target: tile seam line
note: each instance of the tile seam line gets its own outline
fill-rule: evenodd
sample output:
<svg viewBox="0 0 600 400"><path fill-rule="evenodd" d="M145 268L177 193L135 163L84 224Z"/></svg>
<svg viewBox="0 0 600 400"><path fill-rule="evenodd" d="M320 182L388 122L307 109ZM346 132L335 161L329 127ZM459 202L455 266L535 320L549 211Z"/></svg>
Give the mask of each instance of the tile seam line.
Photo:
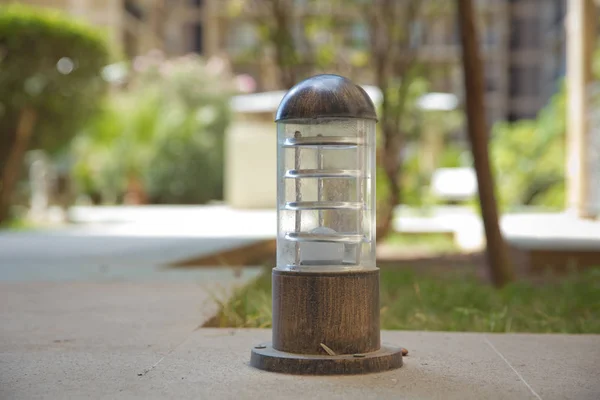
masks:
<svg viewBox="0 0 600 400"><path fill-rule="evenodd" d="M484 336L484 340L491 349L507 364L518 377L526 386L530 391L538 400L542 400L541 396L530 386L524 378L510 363L496 347L488 340L487 336Z"/></svg>
<svg viewBox="0 0 600 400"><path fill-rule="evenodd" d="M138 375L143 376L145 376L157 367L164 359L168 357L177 349L181 346L193 335L194 331L192 331L179 343L172 348L157 361L152 365L148 368L144 369L141 373L138 373Z"/></svg>

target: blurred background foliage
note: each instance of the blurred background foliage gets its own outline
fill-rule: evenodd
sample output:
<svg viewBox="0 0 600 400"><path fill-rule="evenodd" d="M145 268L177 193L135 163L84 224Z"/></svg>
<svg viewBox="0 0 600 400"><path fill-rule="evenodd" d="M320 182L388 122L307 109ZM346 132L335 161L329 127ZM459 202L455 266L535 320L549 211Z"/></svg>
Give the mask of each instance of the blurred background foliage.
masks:
<svg viewBox="0 0 600 400"><path fill-rule="evenodd" d="M33 130L33 146L48 151L55 151L63 148L97 109L107 86L101 75L102 68L109 63L109 53L105 38L98 29L90 27L58 12L48 11L41 13L36 9L14 4L2 7L0 14L0 113L2 132L0 146L3 155L10 147L20 111L25 108L34 108L37 121ZM1 164L5 157L0 157Z"/></svg>
<svg viewBox="0 0 600 400"><path fill-rule="evenodd" d="M223 198L223 151L225 132L232 118L228 100L234 92L232 71L222 59L203 60L198 55L167 59L157 52L133 59L131 63L111 64L106 38L100 31L54 11L11 4L0 8L0 164L2 171L15 141L16 131L24 109L34 110L35 122L29 148L43 149L54 155L69 148L77 194L88 195L95 203L153 203L197 204ZM255 58L267 49L272 53L281 87L290 86L309 73L333 71L351 76L352 66L360 66L375 71L376 54L371 52L369 40L377 35L383 15L374 14L369 2L356 0L351 3L364 15L365 36L353 31L348 40L342 33L351 29L331 14L309 15L297 33L286 9L291 3L262 0L238 0L227 3L227 15L234 17L243 14L248 6L263 9L265 18L252 20L258 40L253 48L230 57ZM399 174L401 204L424 206L441 202L430 194L431 173L437 168L471 167L468 144L456 134L464 127L462 111L426 111L418 106L418 100L432 89L435 71L417 60L405 65L390 59L395 72L386 78L383 92L394 136L400 138ZM560 84L560 90L535 119L495 124L490 144L492 160L497 174L500 201L505 211L525 206L559 209L564 208L566 89ZM424 16L434 17L452 11L450 3L415 3L415 16L403 15L409 26ZM392 23L382 34L399 35L395 40L407 58L415 48L413 33L400 34ZM381 211L390 197L390 182L381 164L377 176L378 205ZM123 69L124 78L109 83L108 72ZM335 49L350 39L351 51L337 54ZM600 76L600 52L595 61L596 76ZM385 136L379 131L380 159ZM435 162L425 160L427 152Z"/></svg>
<svg viewBox="0 0 600 400"><path fill-rule="evenodd" d="M60 12L50 11L41 12L37 9L14 4L0 8L0 170L2 182L0 189L0 221L6 219L19 176L24 164L25 151L30 148L42 149L52 154L65 149L71 139L89 120L99 108L107 86L101 75L102 68L109 63L109 51L104 37L99 30L78 22Z"/></svg>
<svg viewBox="0 0 600 400"><path fill-rule="evenodd" d="M497 176L498 193L501 206L506 210L513 210L523 206L536 206L541 208L559 210L563 209L565 204L565 171L566 145L566 110L567 92L565 83L561 81L558 91L533 120L522 120L511 123L499 123L494 126L491 143L491 153ZM600 79L600 48L594 54L594 76Z"/></svg>
<svg viewBox="0 0 600 400"><path fill-rule="evenodd" d="M149 202L157 203L196 204L222 198L223 184L223 150L225 130L231 119L229 98L233 92L228 66L223 60L215 59L207 63L194 54L166 61L158 51L135 60L126 85L117 90L106 100L102 111L86 128L73 144L73 152L75 159L74 176L79 189L97 202L112 203L123 201L136 204Z"/></svg>
<svg viewBox="0 0 600 400"><path fill-rule="evenodd" d="M559 92L555 94L548 105L539 113L537 118L533 120L523 120L512 123L501 123L494 126L493 139L491 143L492 160L496 169L498 187L503 188L499 193L499 200L502 207L509 210L524 206L535 206L559 210L563 208L565 203L565 180L566 134L566 89L563 83Z"/></svg>
<svg viewBox="0 0 600 400"><path fill-rule="evenodd" d="M464 120L462 110L458 109L450 110L428 110L420 107L419 102L429 91L430 83L421 67L417 66L412 73L406 74L409 80L406 99L404 101L404 108L403 117L400 121L400 128L405 134L406 142L402 152L401 197L402 204L420 207L440 203L430 194L430 183L433 171L438 168L454 168L471 166L470 157L465 157L468 153L469 149L466 143L457 142L453 136L463 125ZM377 176L377 194L378 202L386 202L389 196L389 184L379 164ZM400 102L398 86L391 86L389 92L388 101L394 103ZM382 146L381 137L378 137L378 147Z"/></svg>
<svg viewBox="0 0 600 400"><path fill-rule="evenodd" d="M418 107L418 99L428 91L428 82L425 78L413 75L408 75L407 92L405 103L405 109L404 113L405 117L400 120L400 126L403 132L406 132L406 136L415 141L420 135L423 128L423 121L427 114ZM409 204L420 204L420 194L424 185L422 177L420 172L418 154L409 148L406 147L402 158L403 163L402 190L402 202ZM377 207L383 207L389 196L390 186L381 163L378 163L376 178ZM399 91L397 86L389 87L388 101L394 103L399 101ZM381 125L378 124L377 140L378 146L378 154L382 151L383 142L382 138ZM376 155L381 161L381 154ZM381 114L380 109L377 114Z"/></svg>

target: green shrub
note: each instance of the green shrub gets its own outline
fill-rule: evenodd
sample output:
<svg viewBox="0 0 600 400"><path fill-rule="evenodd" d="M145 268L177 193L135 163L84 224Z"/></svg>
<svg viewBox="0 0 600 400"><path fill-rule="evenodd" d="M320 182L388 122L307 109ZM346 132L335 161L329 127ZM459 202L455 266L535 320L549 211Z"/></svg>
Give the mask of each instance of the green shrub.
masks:
<svg viewBox="0 0 600 400"><path fill-rule="evenodd" d="M20 173L23 161L23 154L27 148L38 148L54 152L64 147L83 124L93 115L101 101L106 85L101 76L102 69L108 62L108 51L105 39L99 31L58 12L17 5L0 6L0 170L2 177L3 198L7 200ZM23 126L29 125L25 137L25 148L14 150L19 122ZM15 162L8 164L10 152ZM0 220L4 216L0 209ZM6 209L8 203L1 206Z"/></svg>
<svg viewBox="0 0 600 400"><path fill-rule="evenodd" d="M134 71L127 89L113 94L108 100L103 111L74 143L74 152L76 159L75 174L80 190L87 194L99 196L103 202L120 202L133 178L141 182L148 201L155 203L196 204L222 198L223 186L223 158L225 130L230 120L229 98L232 93L231 80L226 68L215 68L203 62L200 57L191 55L172 60L165 60L157 53L135 60L134 65L138 70Z"/></svg>
<svg viewBox="0 0 600 400"><path fill-rule="evenodd" d="M554 209L563 209L565 205L566 131L567 105L567 89L565 84L561 83L559 90L533 120L523 120L512 123L501 123L494 126L491 148L492 161L495 167L501 205L506 209L516 208L525 205L531 205ZM596 79L600 79L600 49L596 49L593 61L593 72Z"/></svg>
<svg viewBox="0 0 600 400"><path fill-rule="evenodd" d="M523 120L512 123L502 123L495 126L491 149L492 159L495 167L501 205L506 209L513 209L520 206L529 205L555 209L563 209L565 202L565 166L566 112L566 88L563 84L560 91L555 95L547 106L540 112L536 120Z"/></svg>
<svg viewBox="0 0 600 400"><path fill-rule="evenodd" d="M108 62L108 51L105 40L98 30L73 20L58 12L16 5L0 7L0 108L2 149L8 149L13 138L20 109L31 106L37 114L32 146L52 150L63 147L89 117L97 109L106 86L100 71Z"/></svg>

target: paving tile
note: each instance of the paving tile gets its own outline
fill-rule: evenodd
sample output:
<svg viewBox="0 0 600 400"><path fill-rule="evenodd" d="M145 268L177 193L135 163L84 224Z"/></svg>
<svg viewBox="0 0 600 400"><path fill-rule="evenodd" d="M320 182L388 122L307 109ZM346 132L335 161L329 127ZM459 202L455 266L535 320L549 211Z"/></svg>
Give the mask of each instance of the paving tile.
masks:
<svg viewBox="0 0 600 400"><path fill-rule="evenodd" d="M600 399L600 335L528 335L524 334L514 335L486 334L489 343L504 359L506 364L513 368L531 388L539 396L544 399Z"/></svg>
<svg viewBox="0 0 600 400"><path fill-rule="evenodd" d="M266 330L219 330L203 329L196 332L150 372L124 391L127 395L138 396L168 395L184 398L214 398L261 399L265 398L318 399L414 399L536 399L530 390L490 347L482 334L457 333L383 332L383 341L399 344L409 349L410 353L401 369L384 373L355 376L321 377L291 376L260 371L248 366L249 352L252 345L269 339L270 332Z"/></svg>

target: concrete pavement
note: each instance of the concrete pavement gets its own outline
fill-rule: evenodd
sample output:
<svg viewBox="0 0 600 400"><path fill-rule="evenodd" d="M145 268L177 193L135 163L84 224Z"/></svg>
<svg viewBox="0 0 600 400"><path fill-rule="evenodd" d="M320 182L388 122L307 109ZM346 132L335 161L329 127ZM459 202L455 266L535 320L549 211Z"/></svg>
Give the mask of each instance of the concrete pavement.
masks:
<svg viewBox="0 0 600 400"><path fill-rule="evenodd" d="M174 210L181 218L148 219L148 215L129 221L101 224L97 221L60 231L0 233L0 399L65 398L153 398L252 399L286 398L338 399L596 399L600 398L600 335L552 335L403 332L382 332L384 341L408 348L410 352L402 369L385 373L347 377L299 377L258 371L248 365L251 346L270 339L269 330L202 329L198 327L216 311L215 298L226 300L233 286L242 284L259 273L259 269L169 269L164 266L170 262L261 239L260 229L272 229L263 216L250 213L248 218L234 218L235 225L218 226L213 237L209 227L196 228L204 220L205 212L183 220L188 213ZM232 239L231 231L248 229ZM264 226L253 229L260 220Z"/></svg>
<svg viewBox="0 0 600 400"><path fill-rule="evenodd" d="M192 235L176 228L185 221L156 221L151 225L138 222L92 223L53 230L10 232L0 232L0 399L25 398L61 398L77 397L76 390L83 389L92 397L100 397L116 386L130 382L129 368L142 371L170 352L216 311L217 301L226 301L234 287L243 285L260 273L260 268L225 268L179 269L167 268L170 263L255 242L260 238L241 235L236 237ZM57 391L49 390L49 385L56 385ZM33 391L18 389L36 387Z"/></svg>
<svg viewBox="0 0 600 400"><path fill-rule="evenodd" d="M309 398L316 399L594 399L600 398L600 335L566 335L494 334L384 331L382 341L406 347L410 352L401 369L384 373L349 377L303 377L275 374L253 369L248 364L251 346L270 339L270 330L203 329L198 327L217 310L214 297L226 299L231 287L226 284L147 281L96 282L26 282L0 283L0 399L132 398L231 399Z"/></svg>
<svg viewBox="0 0 600 400"><path fill-rule="evenodd" d="M552 335L403 332L383 332L383 340L407 347L410 353L401 369L384 373L355 376L317 377L283 375L256 370L248 365L250 347L270 338L270 330L193 329L195 324L180 314L167 317L157 324L150 323L155 317L135 317L125 312L113 311L107 319L110 326L120 323L120 332L104 334L107 326L90 324L86 328L80 323L75 330L66 329L60 333L55 329L43 333L43 326L58 326L48 320L34 330L22 323L21 334L0 346L0 397L8 399L57 398L161 398L204 399L416 399L597 399L600 395L600 382L597 364L600 357L600 337L591 335ZM151 315L161 314L157 308Z"/></svg>
<svg viewBox="0 0 600 400"><path fill-rule="evenodd" d="M0 232L0 281L63 281L114 280L205 281L207 276L212 280L220 280L218 271L213 271L212 275L206 271L181 271L165 268L177 262L208 256L260 242L273 237L276 224L275 212L255 211L239 211L220 206L187 207L183 206L149 206L145 207L74 207L71 211L72 217L77 224L55 229L16 232L8 231Z"/></svg>
<svg viewBox="0 0 600 400"><path fill-rule="evenodd" d="M171 263L254 243L254 239L240 238L210 238L113 236L107 233L87 234L78 233L75 228L63 231L0 233L0 282L47 281L51 282L72 281L112 281L209 282L227 280L233 275L231 271L220 264L213 269L189 269L185 270L168 268ZM255 267L235 272L247 276L255 276L259 270Z"/></svg>
<svg viewBox="0 0 600 400"><path fill-rule="evenodd" d="M205 285L180 283L173 284L117 282L87 283L0 283L0 390L0 399L29 398L72 398L87 393L87 397L99 398L110 393L114 396L119 393L114 389L128 384L141 372L165 356L184 340L207 318L215 312L216 304L210 296L226 297L227 288L212 284L213 294Z"/></svg>

